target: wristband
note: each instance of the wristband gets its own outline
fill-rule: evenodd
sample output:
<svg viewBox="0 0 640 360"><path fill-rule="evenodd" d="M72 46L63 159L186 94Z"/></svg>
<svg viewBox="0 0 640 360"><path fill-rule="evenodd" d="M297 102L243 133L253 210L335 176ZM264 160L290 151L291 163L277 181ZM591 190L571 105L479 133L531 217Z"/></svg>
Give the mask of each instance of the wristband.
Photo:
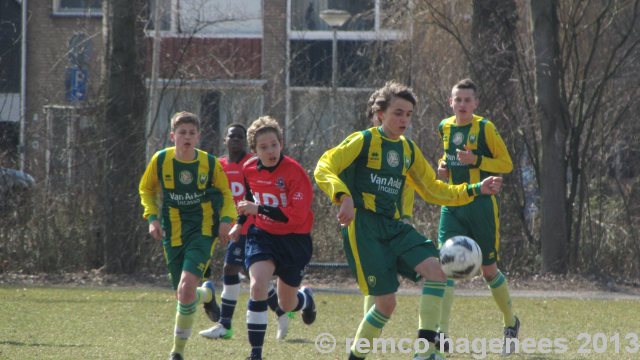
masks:
<svg viewBox="0 0 640 360"><path fill-rule="evenodd" d="M477 159L475 164L474 167L479 168L482 161L482 155L477 155Z"/></svg>

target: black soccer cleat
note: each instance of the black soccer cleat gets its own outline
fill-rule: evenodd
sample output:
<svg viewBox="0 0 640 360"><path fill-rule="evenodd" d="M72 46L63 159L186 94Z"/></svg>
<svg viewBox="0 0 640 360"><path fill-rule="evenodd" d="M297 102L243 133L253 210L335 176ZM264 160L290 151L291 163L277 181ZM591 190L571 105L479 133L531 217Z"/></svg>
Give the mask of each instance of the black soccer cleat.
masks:
<svg viewBox="0 0 640 360"><path fill-rule="evenodd" d="M302 311L302 319L305 324L310 325L315 321L317 312L316 309L315 302L313 298L313 294L311 289L306 287L301 288L303 293L307 296L307 301L309 302L306 307Z"/></svg>
<svg viewBox="0 0 640 360"><path fill-rule="evenodd" d="M169 360L184 360L184 359L181 354L174 352L172 352L169 357Z"/></svg>
<svg viewBox="0 0 640 360"><path fill-rule="evenodd" d="M445 333L442 333L438 331L436 334L435 340L434 342L436 350L444 353L448 353L449 352L451 340L450 339Z"/></svg>
<svg viewBox="0 0 640 360"><path fill-rule="evenodd" d="M212 294L212 300L203 304L204 309L206 314L212 322L218 322L220 318L221 311L219 306L216 301L214 285L212 281L206 281L202 286L210 289Z"/></svg>
<svg viewBox="0 0 640 360"><path fill-rule="evenodd" d="M502 355L507 356L512 354L516 352L516 345L514 339L517 340L518 338L520 326L520 321L518 317L515 317L516 321L513 327L504 327L504 338L503 351Z"/></svg>

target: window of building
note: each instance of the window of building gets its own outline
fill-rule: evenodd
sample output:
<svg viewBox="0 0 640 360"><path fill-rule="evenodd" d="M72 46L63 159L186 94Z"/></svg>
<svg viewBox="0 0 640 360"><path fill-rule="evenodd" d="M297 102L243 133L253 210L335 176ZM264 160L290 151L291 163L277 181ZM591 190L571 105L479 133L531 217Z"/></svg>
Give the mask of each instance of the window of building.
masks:
<svg viewBox="0 0 640 360"><path fill-rule="evenodd" d="M388 63L384 61L394 42L388 41L352 40L344 40L338 42L337 70L339 75L336 86L341 87L368 87L379 78L384 80L389 74ZM317 87L327 87L332 86L332 40L291 40L290 44L291 54L290 81L292 86Z"/></svg>
<svg viewBox="0 0 640 360"><path fill-rule="evenodd" d="M394 42L407 38L411 25L409 8L412 0L354 0L350 1L328 0L289 0L289 7L289 58L290 62L289 75L290 85L294 87L325 87L332 86L333 30L319 17L322 10L333 9L347 11L351 16L337 31L337 68L337 87L369 87L378 77L385 78L388 70L388 64L384 61Z"/></svg>
<svg viewBox="0 0 640 360"><path fill-rule="evenodd" d="M53 11L54 15L84 16L102 16L102 0L53 0Z"/></svg>
<svg viewBox="0 0 640 360"><path fill-rule="evenodd" d="M149 29L154 29L153 21L156 3L160 5L160 22L161 30L184 34L190 34L199 36L242 37L262 37L262 0L150 0L149 13Z"/></svg>

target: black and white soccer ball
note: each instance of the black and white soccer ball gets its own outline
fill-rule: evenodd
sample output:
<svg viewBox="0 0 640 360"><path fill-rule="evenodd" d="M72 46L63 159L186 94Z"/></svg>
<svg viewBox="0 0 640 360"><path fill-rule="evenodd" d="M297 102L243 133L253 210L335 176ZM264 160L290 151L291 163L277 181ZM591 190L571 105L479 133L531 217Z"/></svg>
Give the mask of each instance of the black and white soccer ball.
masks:
<svg viewBox="0 0 640 360"><path fill-rule="evenodd" d="M482 253L478 244L472 239L466 236L461 235L452 237L445 242L440 249L440 260L443 271L448 277L456 279L464 279L473 277L479 272L482 262Z"/></svg>

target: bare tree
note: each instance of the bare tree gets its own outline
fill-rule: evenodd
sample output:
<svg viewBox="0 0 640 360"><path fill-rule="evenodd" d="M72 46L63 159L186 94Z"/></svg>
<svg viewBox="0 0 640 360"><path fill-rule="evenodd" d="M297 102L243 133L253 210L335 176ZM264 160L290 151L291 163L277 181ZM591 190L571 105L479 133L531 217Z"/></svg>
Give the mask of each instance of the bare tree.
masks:
<svg viewBox="0 0 640 360"><path fill-rule="evenodd" d="M541 198L542 217L541 226L542 252L542 271L560 273L567 271L569 227L566 197L566 140L569 129L567 105L561 96L561 63L559 38L559 24L557 12L557 2L552 0L543 0L539 1L531 1L531 14L536 72L536 116L542 129Z"/></svg>
<svg viewBox="0 0 640 360"><path fill-rule="evenodd" d="M105 271L113 273L130 272L135 270L138 244L140 240L139 231L140 215L137 186L144 164L144 131L146 99L143 68L140 54L143 47L143 23L138 20L144 1L140 0L115 0L103 2L105 47L103 76L105 96L104 121L102 125L104 137L103 149L104 149L102 198L104 227L103 231Z"/></svg>

